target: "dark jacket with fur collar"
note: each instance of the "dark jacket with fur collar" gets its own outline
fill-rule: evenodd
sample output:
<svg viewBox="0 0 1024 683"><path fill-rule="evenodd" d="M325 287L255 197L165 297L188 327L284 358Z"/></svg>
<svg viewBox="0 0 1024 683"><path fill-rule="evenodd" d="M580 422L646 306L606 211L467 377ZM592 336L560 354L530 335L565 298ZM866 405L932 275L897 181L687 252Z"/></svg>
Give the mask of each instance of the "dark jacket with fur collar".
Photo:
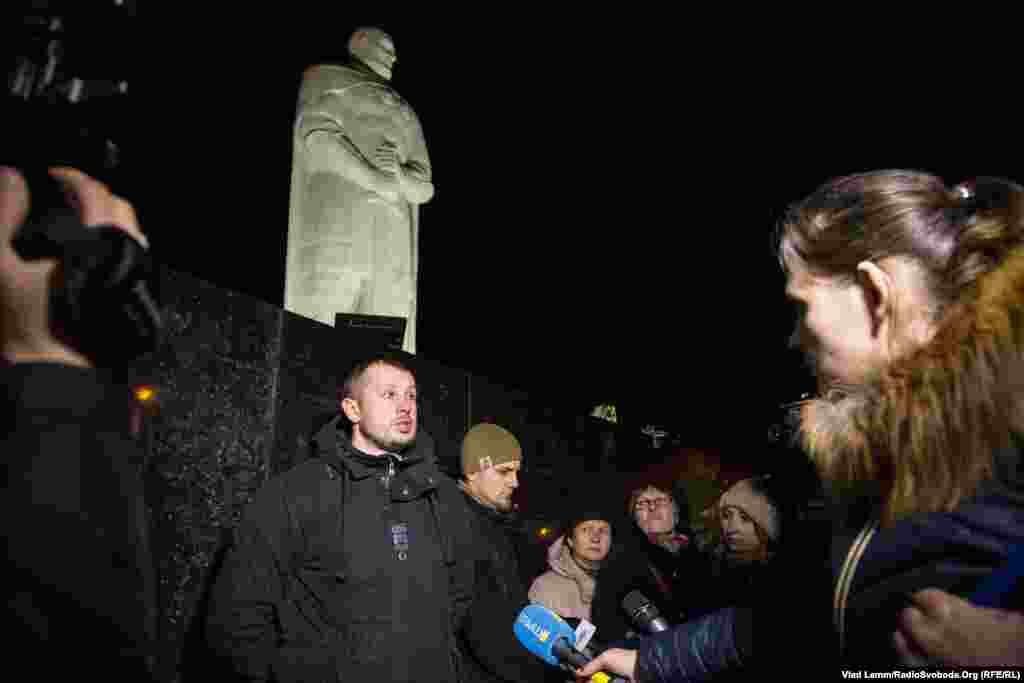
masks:
<svg viewBox="0 0 1024 683"><path fill-rule="evenodd" d="M1024 504L1021 494L1020 451L1014 450L999 454L1000 470L1006 470L1007 479L996 478L984 484L980 492L951 511L915 514L879 530L869 542L854 574L845 615L845 644L843 661L851 665L884 667L894 664L896 656L891 643L899 612L910 604L908 595L925 588L939 588L967 598L980 581L1005 563L1013 548L1024 543ZM838 523L832 546L833 577L837 578L855 537L872 512L862 506Z"/></svg>
<svg viewBox="0 0 1024 683"><path fill-rule="evenodd" d="M888 665L895 660L890 637L910 593L930 586L968 597L980 580L1005 563L1009 551L1024 543L1024 473L1021 466L1020 438L1024 436L1024 251L1018 251L980 281L977 288L946 314L935 337L925 348L896 364L872 384L837 397L817 399L801 406L801 435L806 449L836 486L838 507L832 553L833 576L837 579L858 531L871 519L881 519L881 527L870 540L853 575L845 618L845 661L852 665ZM949 486L925 485L941 479L932 468L941 461Z"/></svg>

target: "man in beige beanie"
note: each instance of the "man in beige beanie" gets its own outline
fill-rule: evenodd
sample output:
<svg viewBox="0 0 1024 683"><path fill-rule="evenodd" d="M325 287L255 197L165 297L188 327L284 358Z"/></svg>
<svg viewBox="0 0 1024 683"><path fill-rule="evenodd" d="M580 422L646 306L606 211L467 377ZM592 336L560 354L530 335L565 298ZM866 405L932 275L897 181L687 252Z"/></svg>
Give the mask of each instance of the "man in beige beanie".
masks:
<svg viewBox="0 0 1024 683"><path fill-rule="evenodd" d="M495 424L484 423L475 426L465 435L461 448L461 460L464 479L462 483L464 492L484 506L507 513L513 509L512 496L518 486L518 473L521 467L522 453L519 441L512 433Z"/></svg>
<svg viewBox="0 0 1024 683"><path fill-rule="evenodd" d="M511 432L496 424L483 423L470 428L461 445L462 479L459 483L472 523L468 552L475 558L476 576L472 606L463 631L460 646L467 681L543 681L543 663L518 643L511 628L521 609L529 603L527 589L533 576L523 576L521 550L525 545L524 533L513 511L512 497L519 484L518 477L522 462L522 451L519 441Z"/></svg>

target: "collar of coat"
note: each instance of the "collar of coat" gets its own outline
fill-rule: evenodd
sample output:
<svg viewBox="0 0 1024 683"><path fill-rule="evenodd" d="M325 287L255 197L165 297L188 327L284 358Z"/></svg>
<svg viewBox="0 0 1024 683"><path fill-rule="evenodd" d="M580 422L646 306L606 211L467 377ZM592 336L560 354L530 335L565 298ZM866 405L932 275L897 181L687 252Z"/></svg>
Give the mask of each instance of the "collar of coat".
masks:
<svg viewBox="0 0 1024 683"><path fill-rule="evenodd" d="M381 476L392 456L371 456L361 452L352 446L349 436L341 426L342 415L336 415L317 431L313 439L314 451L316 455L340 472L346 471L355 481L372 476ZM397 478L412 485L415 493L419 494L426 490L436 488L441 475L436 463L433 438L426 432L420 429L413 447L399 454L394 454L393 459L397 466L396 471Z"/></svg>
<svg viewBox="0 0 1024 683"><path fill-rule="evenodd" d="M999 475L1004 463L996 462L996 453L1009 453L1019 462L1019 451L1012 447L1024 430L1024 248L1016 248L999 267L980 278L974 289L947 310L932 341L915 353L893 364L881 375L863 386L842 389L797 405L795 412L800 442L836 495L874 498L883 525L915 512L952 510L965 498L975 494L984 482ZM1019 488L1020 480L1010 483Z"/></svg>
<svg viewBox="0 0 1024 683"><path fill-rule="evenodd" d="M466 502L470 509L474 511L479 516L487 519L499 526L517 528L519 521L519 517L515 511L502 511L483 503L473 496L468 490L464 481L457 481L458 487L463 494Z"/></svg>

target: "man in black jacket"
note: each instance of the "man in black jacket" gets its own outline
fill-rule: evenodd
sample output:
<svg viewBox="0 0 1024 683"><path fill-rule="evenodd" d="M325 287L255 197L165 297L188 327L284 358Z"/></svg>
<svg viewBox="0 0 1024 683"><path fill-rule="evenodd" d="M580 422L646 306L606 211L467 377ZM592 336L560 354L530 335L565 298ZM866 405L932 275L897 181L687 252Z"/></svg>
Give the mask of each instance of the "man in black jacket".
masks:
<svg viewBox="0 0 1024 683"><path fill-rule="evenodd" d="M473 557L476 571L472 603L460 637L464 681L513 681L524 683L543 679L545 665L516 641L512 627L517 615L529 602L527 591L533 577L522 576L521 565L522 530L514 513L512 496L517 487L522 455L520 444L514 435L498 425L486 423L474 426L464 437L461 448L463 478L460 482L464 501L472 518L472 534L464 539L462 553Z"/></svg>
<svg viewBox="0 0 1024 683"><path fill-rule="evenodd" d="M323 428L315 439L318 455L265 484L248 507L214 589L206 633L213 647L231 659L239 675L250 681L456 681L454 632L466 609L473 567L455 556L455 538L465 536L468 521L455 484L439 472L429 435L418 432L416 382L412 372L396 357L380 356L356 366L341 389L341 407L351 431L340 416Z"/></svg>
<svg viewBox="0 0 1024 683"><path fill-rule="evenodd" d="M0 169L0 446L4 480L0 513L7 549L4 629L6 667L39 680L63 680L87 674L115 680L155 680L152 654L155 606L153 567L148 550L140 471L142 454L130 431L131 393L113 382L66 329L62 330L49 307L58 265L56 259L23 260L12 246L12 239L25 219L31 198L24 178L9 169ZM83 226L111 225L146 245L131 206L95 180L69 168L50 171L75 201Z"/></svg>

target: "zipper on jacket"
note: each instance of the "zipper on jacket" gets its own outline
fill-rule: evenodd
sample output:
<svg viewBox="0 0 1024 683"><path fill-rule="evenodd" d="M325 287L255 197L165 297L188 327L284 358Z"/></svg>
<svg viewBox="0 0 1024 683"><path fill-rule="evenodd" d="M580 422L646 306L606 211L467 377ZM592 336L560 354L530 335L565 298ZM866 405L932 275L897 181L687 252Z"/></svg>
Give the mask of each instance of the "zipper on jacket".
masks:
<svg viewBox="0 0 1024 683"><path fill-rule="evenodd" d="M387 464L385 474L383 478L385 498L384 506L386 514L390 514L391 502L391 485L396 473L396 463L400 461L400 456L386 452Z"/></svg>
<svg viewBox="0 0 1024 683"><path fill-rule="evenodd" d="M390 492L390 485L396 471L395 464L391 454L386 454L387 461L387 465L385 477L385 489Z"/></svg>

